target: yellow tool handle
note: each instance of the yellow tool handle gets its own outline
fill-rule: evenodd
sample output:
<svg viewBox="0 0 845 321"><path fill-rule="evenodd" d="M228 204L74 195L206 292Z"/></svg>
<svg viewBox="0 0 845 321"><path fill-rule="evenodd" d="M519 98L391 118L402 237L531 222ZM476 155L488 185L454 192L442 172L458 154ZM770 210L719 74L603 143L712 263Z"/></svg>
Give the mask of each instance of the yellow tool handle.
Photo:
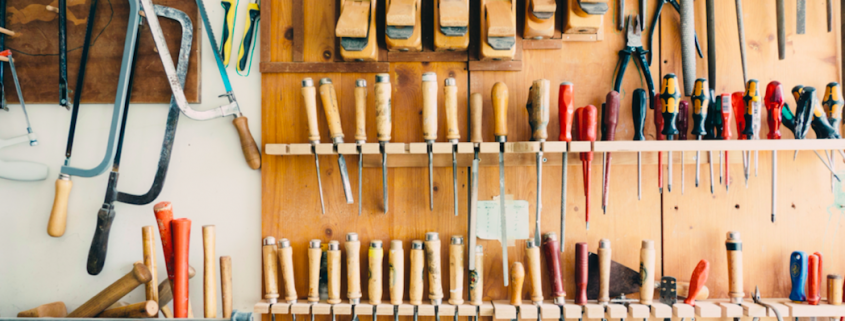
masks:
<svg viewBox="0 0 845 321"><path fill-rule="evenodd" d="M339 111L339 106L335 89L330 78L322 78L320 81L319 91L323 107L329 128L330 136L333 140L342 140L344 136L342 129Z"/></svg>
<svg viewBox="0 0 845 321"><path fill-rule="evenodd" d="M320 240L310 240L308 252L309 268L309 281L308 302L316 303L320 301L319 288L320 270L322 251Z"/></svg>
<svg viewBox="0 0 845 321"><path fill-rule="evenodd" d="M549 121L550 95L549 97L550 81L545 79L540 79L533 82L529 96L530 104L528 109L529 123L532 129L532 141L544 141L548 138L547 126Z"/></svg>
<svg viewBox="0 0 845 321"><path fill-rule="evenodd" d="M432 72L427 72L422 75L422 99L423 133L423 138L427 141L433 141L437 139L438 122L437 93L437 87L436 83L437 75Z"/></svg>
<svg viewBox="0 0 845 321"><path fill-rule="evenodd" d="M391 109L391 101L392 87L390 81L389 74L384 73L376 75L375 92L376 118L377 135L378 141L383 142L390 141L391 139L392 122Z"/></svg>
<svg viewBox="0 0 845 321"><path fill-rule="evenodd" d="M540 255L540 248L532 241L528 241L526 249L526 259L528 267L528 275L531 286L531 301L536 304L540 304L543 302L542 283Z"/></svg>
<svg viewBox="0 0 845 321"><path fill-rule="evenodd" d="M641 261L640 264L640 276L642 284L640 291L640 304L647 305L651 305L653 300L654 290L654 282L655 272L654 268L655 264L655 256L654 241L650 240L643 240L640 256Z"/></svg>
<svg viewBox="0 0 845 321"><path fill-rule="evenodd" d="M264 298L269 300L273 304L279 296L278 288L277 265L277 247L274 237L266 237L262 248L263 256L264 283L265 293Z"/></svg>
<svg viewBox="0 0 845 321"><path fill-rule="evenodd" d="M484 255L482 245L477 245L475 253L475 270L470 272L469 303L474 306L480 306L483 302L483 272L484 260L483 262Z"/></svg>
<svg viewBox="0 0 845 321"><path fill-rule="evenodd" d="M510 281L511 285L510 290L510 304L516 306L522 305L522 289L525 276L525 271L523 266L521 262L516 262L512 264L510 271Z"/></svg>
<svg viewBox="0 0 845 321"><path fill-rule="evenodd" d="M475 143L479 143L483 142L482 131L483 102L483 96L479 93L472 93L470 99L471 126L470 124L471 132L470 133L471 138L471 142Z"/></svg>
<svg viewBox="0 0 845 321"><path fill-rule="evenodd" d="M327 303L332 304L337 304L341 302L340 295L340 288L341 262L340 264L341 254L339 247L339 243L336 241L330 241L327 253L327 270L328 278L327 282L328 290L328 298Z"/></svg>
<svg viewBox="0 0 845 321"><path fill-rule="evenodd" d="M234 31L234 27L238 2L237 0L221 0L221 5L224 10L224 16L223 29L221 35L221 45L220 49L222 52L220 53L223 60L223 64L228 67L232 45L232 38Z"/></svg>
<svg viewBox="0 0 845 321"><path fill-rule="evenodd" d="M298 296L296 292L292 254L292 248L289 240L285 239L281 239L278 243L278 251L277 249L279 264L280 262L282 280L285 292L285 300L290 303L296 302Z"/></svg>
<svg viewBox="0 0 845 321"><path fill-rule="evenodd" d="M356 82L356 86L354 90L356 125L355 141L365 142L367 138L366 127L366 110L368 90L366 80L362 79L358 79Z"/></svg>
<svg viewBox="0 0 845 321"><path fill-rule="evenodd" d="M403 304L404 282L404 253L402 241L398 240L393 240L391 243L391 247L389 253L389 280L390 304L397 305Z"/></svg>
<svg viewBox="0 0 845 321"><path fill-rule="evenodd" d="M449 257L450 259L450 293L449 304L454 305L459 305L464 303L463 296L464 272L464 246L463 237L459 236L453 236L449 247L450 253Z"/></svg>
<svg viewBox="0 0 845 321"><path fill-rule="evenodd" d="M61 237L65 233L67 218L67 212L69 195L73 184L68 175L64 174L60 174L59 178L55 181L55 195L47 230L48 234L53 237Z"/></svg>
<svg viewBox="0 0 845 321"><path fill-rule="evenodd" d="M319 142L320 138L319 126L318 125L316 101L316 89L313 84L313 80L310 78L304 78L302 81L302 85L301 92L303 101L306 111L307 120L309 136L308 138L310 142Z"/></svg>
<svg viewBox="0 0 845 321"><path fill-rule="evenodd" d="M345 243L347 270L347 298L350 300L356 300L362 298L360 279L360 242L357 237L357 234L353 233L349 233Z"/></svg>
<svg viewBox="0 0 845 321"><path fill-rule="evenodd" d="M498 140L503 138L505 141L508 133L507 126L508 92L507 85L501 82L498 82L494 84L492 91L492 100L494 115L494 133Z"/></svg>
<svg viewBox="0 0 845 321"><path fill-rule="evenodd" d="M377 305L382 303L383 280L382 275L383 274L382 269L384 253L382 241L376 240L371 242L370 247L368 252L369 266L368 292L369 298L370 305Z"/></svg>
<svg viewBox="0 0 845 321"><path fill-rule="evenodd" d="M410 305L422 305L423 289L423 272L424 254L422 241L414 240L411 247L410 254L409 294Z"/></svg>
<svg viewBox="0 0 845 321"><path fill-rule="evenodd" d="M254 50L258 24L258 20L260 20L260 6L256 3L248 3L243 36L239 47L237 61L236 69L239 74L243 76L247 76L251 68L252 54Z"/></svg>
<svg viewBox="0 0 845 321"><path fill-rule="evenodd" d="M204 258L203 285L204 318L217 318L217 306L216 308L217 298L215 276L216 276L215 267L216 262L215 247L216 234L214 225L207 225L202 227L203 250Z"/></svg>
<svg viewBox="0 0 845 321"><path fill-rule="evenodd" d="M458 124L458 111L457 113L458 105L457 90L456 80L453 78L448 78L445 80L444 93L444 102L446 115L447 133L446 138L451 141L456 141L460 139L460 130Z"/></svg>

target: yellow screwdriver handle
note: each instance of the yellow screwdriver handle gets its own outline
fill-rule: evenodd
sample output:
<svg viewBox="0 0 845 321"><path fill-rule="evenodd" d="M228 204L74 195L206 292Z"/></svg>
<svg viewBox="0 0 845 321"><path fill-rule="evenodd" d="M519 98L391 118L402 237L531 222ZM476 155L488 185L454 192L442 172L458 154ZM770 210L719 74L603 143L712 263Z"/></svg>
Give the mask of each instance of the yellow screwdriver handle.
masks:
<svg viewBox="0 0 845 321"><path fill-rule="evenodd" d="M248 3L243 36L238 50L236 70L241 76L248 76L251 69L251 63L255 46L255 41L258 28L258 22L260 19L260 8L258 3ZM228 57L226 57L226 61L228 61Z"/></svg>
<svg viewBox="0 0 845 321"><path fill-rule="evenodd" d="M221 5L224 10L224 15L223 30L221 34L221 45L220 50L222 51L220 54L223 59L223 63L227 68L230 60L232 44L232 36L234 32L234 27L238 2L237 0L221 0Z"/></svg>

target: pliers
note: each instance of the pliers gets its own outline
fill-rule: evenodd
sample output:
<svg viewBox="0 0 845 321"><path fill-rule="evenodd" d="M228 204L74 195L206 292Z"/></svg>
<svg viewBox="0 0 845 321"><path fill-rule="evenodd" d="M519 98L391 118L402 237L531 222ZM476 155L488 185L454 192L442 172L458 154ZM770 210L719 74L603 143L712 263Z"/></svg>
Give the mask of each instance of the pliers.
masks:
<svg viewBox="0 0 845 321"><path fill-rule="evenodd" d="M755 290L752 296L753 302L756 304L761 305L767 308L767 309L771 309L775 314L777 318L777 321L783 321L783 318L781 316L779 311L773 306L769 304L765 303L763 303L760 299L760 295L759 288L755 286ZM755 317L754 316L753 321L759 321L760 317Z"/></svg>
<svg viewBox="0 0 845 321"><path fill-rule="evenodd" d="M654 31L663 8L664 4L669 3L674 7L675 11L679 13L680 9L680 4L675 0L658 0L658 4L654 15L652 21L649 31L649 48L652 49ZM700 58L703 58L702 50L696 32L695 37L695 44L697 53ZM650 67L652 59L652 55L650 53L648 56L648 64Z"/></svg>
<svg viewBox="0 0 845 321"><path fill-rule="evenodd" d="M645 58L648 50L643 49L642 42L642 34L638 15L632 15L628 16L627 37L626 47L619 51L619 58L618 69L614 83L614 91L620 92L621 85L627 65L632 54L636 54L635 60L638 61L644 75L646 79L646 83L649 91L649 103L650 109L654 109L654 98L656 93L652 77Z"/></svg>

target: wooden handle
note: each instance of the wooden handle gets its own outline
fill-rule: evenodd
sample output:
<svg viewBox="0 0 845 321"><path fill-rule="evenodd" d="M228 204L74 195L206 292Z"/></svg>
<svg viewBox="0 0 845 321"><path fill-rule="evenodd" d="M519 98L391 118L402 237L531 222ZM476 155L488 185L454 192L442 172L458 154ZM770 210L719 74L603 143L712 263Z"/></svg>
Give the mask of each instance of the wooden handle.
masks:
<svg viewBox="0 0 845 321"><path fill-rule="evenodd" d="M191 220L184 218L173 219L171 226L173 235L174 265L173 294L173 310L175 318L187 318L189 309L189 285L188 266L190 238Z"/></svg>
<svg viewBox="0 0 845 321"><path fill-rule="evenodd" d="M149 300L120 307L111 308L104 311L97 316L100 318L151 318L156 315L159 307L156 301Z"/></svg>
<svg viewBox="0 0 845 321"><path fill-rule="evenodd" d="M436 81L437 77L435 73L431 72L427 72L422 75L422 98L423 134L423 138L427 141L433 141L437 139L438 124L437 91Z"/></svg>
<svg viewBox="0 0 845 321"><path fill-rule="evenodd" d="M316 303L320 301L319 289L320 269L322 253L321 243L320 240L311 240L309 243L308 255L309 265L309 283L308 302Z"/></svg>
<svg viewBox="0 0 845 321"><path fill-rule="evenodd" d="M689 294L690 282L677 282L677 292L679 297L689 298ZM697 300L705 300L709 298L709 289L706 285L702 285L697 294L694 298Z"/></svg>
<svg viewBox="0 0 845 321"><path fill-rule="evenodd" d="M18 313L17 317L21 318L32 317L46 317L63 318L67 316L67 310L64 302L58 301L53 303L44 304L35 308L23 311Z"/></svg>
<svg viewBox="0 0 845 321"><path fill-rule="evenodd" d="M389 279L390 303L394 305L398 305L403 304L404 284L404 250L401 240L393 240L391 243L391 247L389 253Z"/></svg>
<svg viewBox="0 0 845 321"><path fill-rule="evenodd" d="M507 125L508 93L507 85L501 82L494 83L492 90L492 100L494 116L494 133L498 141L503 142L500 139L506 140L508 133Z"/></svg>
<svg viewBox="0 0 845 321"><path fill-rule="evenodd" d="M220 259L221 291L223 318L226 319L231 318L233 307L232 271L232 261L230 256L221 256Z"/></svg>
<svg viewBox="0 0 845 321"><path fill-rule="evenodd" d="M366 80L362 79L358 79L356 82L356 86L354 90L355 107L356 115L356 126L355 141L365 142L367 138L366 127L366 110L368 89L367 88Z"/></svg>
<svg viewBox="0 0 845 321"><path fill-rule="evenodd" d="M426 267L428 276L429 286L429 298L433 303L435 305L439 305L444 296L442 286L441 261L441 242L438 233L434 232L428 232L426 235L426 240L424 246Z"/></svg>
<svg viewBox="0 0 845 321"><path fill-rule="evenodd" d="M345 243L347 274L347 298L354 303L362 297L360 279L361 275L360 268L360 242L356 233L349 233Z"/></svg>
<svg viewBox="0 0 845 321"><path fill-rule="evenodd" d="M552 296L555 304L562 305L564 304L565 292L561 274L560 255L560 251L558 239L556 233L551 232L544 235L543 250L546 262L547 269L551 283Z"/></svg>
<svg viewBox="0 0 845 321"><path fill-rule="evenodd" d="M327 270L328 278L327 282L328 288L328 298L327 303L332 304L336 304L341 302L340 295L341 256L341 253L339 249L339 243L336 241L330 241L327 253Z"/></svg>
<svg viewBox="0 0 845 321"><path fill-rule="evenodd" d="M378 141L383 142L390 141L392 128L391 102L392 87L389 78L389 74L377 74L375 88L376 122Z"/></svg>
<svg viewBox="0 0 845 321"><path fill-rule="evenodd" d="M475 270L470 270L469 281L469 300L471 305L478 306L482 305L483 301L483 279L484 275L483 273L484 259L483 246L477 245L475 253Z"/></svg>
<svg viewBox="0 0 845 321"><path fill-rule="evenodd" d="M422 305L423 289L423 272L424 254L422 241L414 240L412 243L410 253L410 263L409 286L409 296L410 304L415 305Z"/></svg>
<svg viewBox="0 0 845 321"><path fill-rule="evenodd" d="M95 316L119 300L127 294L142 284L148 282L151 278L151 273L147 267L141 263L135 263L131 271L113 283L66 316L68 317L85 318L90 318Z"/></svg>
<svg viewBox="0 0 845 321"><path fill-rule="evenodd" d="M60 174L60 176L55 183L55 195L47 230L48 234L53 237L61 237L65 233L67 218L67 212L69 195L73 184L68 175Z"/></svg>
<svg viewBox="0 0 845 321"><path fill-rule="evenodd" d="M339 106L335 89L330 78L324 78L320 80L320 85L319 89L321 100L332 140L335 141L342 140L344 136L342 129L339 111Z"/></svg>
<svg viewBox="0 0 845 321"><path fill-rule="evenodd" d="M172 281L174 277L173 266L173 252L172 241L171 224L173 217L172 204L166 201L157 203L154 207L154 214L156 218L157 225L159 229L159 233L161 240L164 259L168 276L168 279ZM161 300L161 291L159 291L160 297Z"/></svg>
<svg viewBox="0 0 845 321"><path fill-rule="evenodd" d="M143 259L144 264L151 273L151 278L145 285L145 296L146 300L151 300L159 303L158 281L157 274L157 268L155 251L154 226L143 226L142 231Z"/></svg>
<svg viewBox="0 0 845 321"><path fill-rule="evenodd" d="M383 245L381 241L376 240L371 242L368 252L368 263L369 267L368 290L369 300L370 304L375 305L381 304L382 300L383 282L382 271L384 252Z"/></svg>
<svg viewBox="0 0 845 321"><path fill-rule="evenodd" d="M601 239L599 243L598 253L599 265L599 277L600 281L598 302L608 304L610 300L609 293L609 289L610 271L612 250L608 239Z"/></svg>
<svg viewBox="0 0 845 321"><path fill-rule="evenodd" d="M589 255L587 243L582 242L575 245L575 281L576 285L575 304L582 305L587 304L587 297L586 292L588 277L589 264L588 255Z"/></svg>
<svg viewBox="0 0 845 321"><path fill-rule="evenodd" d="M732 303L741 303L743 296L744 298L743 285L742 244L740 237L740 233L732 231L727 233L726 247L727 251L729 284L729 296Z"/></svg>
<svg viewBox="0 0 845 321"><path fill-rule="evenodd" d="M529 121L532 131L532 141L545 141L548 137L547 127L549 120L549 108L550 100L549 93L550 81L545 79L540 79L534 81L531 87L529 98L529 104L527 105Z"/></svg>
<svg viewBox="0 0 845 321"><path fill-rule="evenodd" d="M464 271L464 246L463 237L457 235L452 237L449 248L450 252L450 293L449 304L456 305L460 305L464 302L463 297Z"/></svg>
<svg viewBox="0 0 845 321"><path fill-rule="evenodd" d="M526 254L526 259L528 267L528 273L531 286L531 301L535 304L540 304L543 302L542 283L540 255L540 248L531 240L527 241Z"/></svg>
<svg viewBox="0 0 845 321"><path fill-rule="evenodd" d="M215 278L216 274L215 269L215 244L216 234L214 225L207 225L202 227L204 258L203 288L204 292L204 318L217 318L217 309L216 305L217 301L216 294L216 285Z"/></svg>
<svg viewBox="0 0 845 321"><path fill-rule="evenodd" d="M709 269L710 265L707 260L701 260L697 265L693 272L691 277L691 281L688 290L687 297L684 303L695 307L695 301L700 292L704 286L709 275Z"/></svg>
<svg viewBox="0 0 845 321"><path fill-rule="evenodd" d="M827 276L828 283L827 286L827 303L831 305L841 305L843 301L843 279L842 275L831 274Z"/></svg>
<svg viewBox="0 0 845 321"><path fill-rule="evenodd" d="M249 167L254 170L261 168L261 154L248 127L248 119L244 116L239 116L232 121L235 126L239 136L240 142L245 159Z"/></svg>
<svg viewBox="0 0 845 321"><path fill-rule="evenodd" d="M456 141L460 139L460 130L458 124L458 115L457 111L458 107L458 100L457 93L458 89L454 78L448 78L445 80L444 95L444 101L446 116L447 132L446 138L451 141Z"/></svg>
<svg viewBox="0 0 845 321"><path fill-rule="evenodd" d="M277 255L281 270L281 276L285 292L285 300L289 303L295 303L297 299L296 286L295 288L294 270L292 256L292 248L289 241L286 239L281 239L278 243Z"/></svg>
<svg viewBox="0 0 845 321"><path fill-rule="evenodd" d="M483 107L483 96L479 93L472 93L470 98L471 126L471 142L475 143L479 143L483 142L482 131Z"/></svg>
<svg viewBox="0 0 845 321"><path fill-rule="evenodd" d="M264 286L264 298L268 300L271 303L275 303L279 295L278 288L277 265L277 246L275 242L275 237L269 236L264 239L262 250L263 256Z"/></svg>
<svg viewBox="0 0 845 321"><path fill-rule="evenodd" d="M319 142L320 138L319 126L318 125L316 97L316 90L313 84L313 80L310 78L305 78L302 82L301 94L306 111L307 120L309 135L309 142Z"/></svg>
<svg viewBox="0 0 845 321"><path fill-rule="evenodd" d="M807 290L807 303L810 305L818 305L820 301L820 274L819 268L820 260L818 256L814 255L810 255L808 258L808 267Z"/></svg>
<svg viewBox="0 0 845 321"><path fill-rule="evenodd" d="M640 304L651 305L654 293L654 282L655 272L654 268L655 264L655 256L654 241L650 240L643 240L640 255L640 277L641 281L640 298Z"/></svg>
<svg viewBox="0 0 845 321"><path fill-rule="evenodd" d="M511 265L510 271L510 304L515 306L522 305L522 289L525 276L525 271L523 266L521 262L516 262Z"/></svg>

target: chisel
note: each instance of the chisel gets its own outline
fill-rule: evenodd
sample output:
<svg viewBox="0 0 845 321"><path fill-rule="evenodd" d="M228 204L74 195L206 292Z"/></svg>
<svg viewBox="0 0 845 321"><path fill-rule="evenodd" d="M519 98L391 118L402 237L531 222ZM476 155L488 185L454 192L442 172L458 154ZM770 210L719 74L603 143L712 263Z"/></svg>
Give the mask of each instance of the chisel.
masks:
<svg viewBox="0 0 845 321"><path fill-rule="evenodd" d="M645 137L643 133L645 120L647 115L646 111L647 99L647 95L644 89L639 88L634 90L632 100L632 115L634 127L634 134L633 141L644 141ZM642 171L641 166L642 156L642 152L638 151L637 154L637 172L638 200L641 200L642 192Z"/></svg>
<svg viewBox="0 0 845 321"><path fill-rule="evenodd" d="M263 259L264 285L264 292L265 290L264 298L271 304L275 304L279 296L278 290L277 263L277 247L275 237L269 236L264 238L262 247Z"/></svg>
<svg viewBox="0 0 845 321"><path fill-rule="evenodd" d="M285 291L285 301L289 304L293 304L297 302L297 295L294 276L293 255L293 250L290 241L285 238L278 240L278 246L277 253L278 259L281 269L281 276L283 283L283 287ZM293 320L295 321L296 317L295 314L291 314Z"/></svg>
<svg viewBox="0 0 845 321"><path fill-rule="evenodd" d="M677 125L679 133L678 136L680 140L687 140L687 136L689 125L689 108L690 110L689 102L684 100L685 101L680 101L678 109L678 118ZM681 190L683 196L685 187L685 152L681 152L681 183L682 188Z"/></svg>
<svg viewBox="0 0 845 321"><path fill-rule="evenodd" d="M363 145L366 141L367 136L366 129L366 116L367 94L367 84L365 79L356 79L356 86L354 90L356 125L356 130L355 137L358 153L358 214L361 216L363 199L362 196L362 186L363 178L362 174L363 164Z"/></svg>
<svg viewBox="0 0 845 321"><path fill-rule="evenodd" d="M331 320L336 321L334 305L341 302L340 296L341 274L341 254L338 241L333 240L329 242L326 256L327 260L327 282L328 296L327 303L331 305Z"/></svg>
<svg viewBox="0 0 845 321"><path fill-rule="evenodd" d="M578 140L583 141L595 142L596 138L597 116L596 106L588 105L580 108L576 112L576 116L578 123ZM584 182L585 202L585 213L586 229L589 230L590 206L591 167L593 156L593 151L579 153L582 164L582 169Z"/></svg>
<svg viewBox="0 0 845 321"><path fill-rule="evenodd" d="M522 304L522 289L525 276L525 271L523 266L521 262L516 262L511 266L511 270L510 276L511 280L510 289L510 304L515 307L516 313L516 318L511 321L520 320L520 307Z"/></svg>
<svg viewBox="0 0 845 321"><path fill-rule="evenodd" d="M454 204L453 209L455 217L459 215L458 206L458 195L457 172L457 145L460 138L460 131L458 126L457 105L457 91L456 80L450 77L445 80L444 93L444 102L446 115L447 133L446 137L452 145L452 151L453 197Z"/></svg>
<svg viewBox="0 0 845 321"><path fill-rule="evenodd" d="M548 232L544 237L543 250L547 269L551 283L551 289L554 304L563 307L566 295L564 286L561 275L562 274L561 270L560 255L557 251L564 252L559 249L560 245L556 235L554 232Z"/></svg>
<svg viewBox="0 0 845 321"><path fill-rule="evenodd" d="M655 140L665 140L665 136L663 133L664 123L664 119L659 111L662 111L662 106L659 105L662 104L662 100L657 98L661 96L659 94L651 100L656 102L655 112L653 114L653 120L655 127ZM658 162L658 183L659 193L662 194L663 192L663 157L662 159L663 152L659 150L657 154Z"/></svg>
<svg viewBox="0 0 845 321"><path fill-rule="evenodd" d="M368 265L369 269L368 274L368 290L369 302L372 306L372 320L376 321L377 317L377 307L382 301L382 292L383 288L382 271L384 252L382 240L374 240L370 242L368 254Z"/></svg>
<svg viewBox="0 0 845 321"><path fill-rule="evenodd" d="M479 245L474 249L475 256L471 259L477 263L475 269L470 269L469 282L469 304L476 307L474 312L476 312L474 321L478 321L479 311L482 304L483 292L483 247Z"/></svg>
<svg viewBox="0 0 845 321"><path fill-rule="evenodd" d="M709 93L709 89L707 85L707 80L703 78L698 78L695 83L693 94L691 97L692 109L692 129L691 134L696 136L696 140L700 141L704 135L706 135L705 121L708 116L708 104L710 100ZM700 180L700 151L696 151L695 187L698 187ZM712 189L712 161L711 163L711 191Z"/></svg>
<svg viewBox="0 0 845 321"><path fill-rule="evenodd" d="M729 140L733 134L730 129L731 117L732 114L731 109L731 102L732 98L730 94L722 94L717 103L721 105L721 133L720 138L723 140ZM729 189L730 183L728 155L728 151L724 151L724 180L726 188L726 193ZM737 117L737 122L740 122L739 117Z"/></svg>
<svg viewBox="0 0 845 321"><path fill-rule="evenodd" d="M533 304L537 306L538 312L537 320L541 321L542 312L540 307L543 303L542 282L540 256L540 251L539 244L530 239L526 241L526 248L525 253L528 270L529 282L531 286L531 300Z"/></svg>
<svg viewBox="0 0 845 321"><path fill-rule="evenodd" d="M348 233L346 236L345 248L346 252L347 290L347 297L352 307L352 321L357 321L358 319L357 313L355 306L360 303L360 300L362 296L360 280L360 242L357 233Z"/></svg>
<svg viewBox="0 0 845 321"><path fill-rule="evenodd" d="M731 231L727 233L726 245L728 266L729 288L729 296L732 304L741 304L744 298L743 285L743 270L742 243L739 232Z"/></svg>
<svg viewBox="0 0 845 321"><path fill-rule="evenodd" d="M663 76L663 83L660 98L662 109L663 125L661 133L666 136L667 140L671 141L679 132L676 125L679 103L681 95L676 75L671 73ZM668 191L671 192L673 179L672 168L672 151L668 151Z"/></svg>
<svg viewBox="0 0 845 321"><path fill-rule="evenodd" d="M335 90L330 78L322 78L320 81L320 87L319 89L322 103L335 151L337 150L338 145L344 143L344 136L341 125L339 107ZM343 189L347 204L353 204L353 200L350 183L345 160L343 154L338 153L338 165Z"/></svg>
<svg viewBox="0 0 845 321"><path fill-rule="evenodd" d="M302 85L301 92L306 111L308 124L309 140L311 143L311 152L314 156L318 185L322 214L325 214L325 208L322 187L319 160L318 154L316 152L316 147L320 142L320 135L317 117L316 100L316 89L313 85L313 80L310 78L304 78L302 81Z"/></svg>
<svg viewBox="0 0 845 321"><path fill-rule="evenodd" d="M573 83L569 82L562 82L559 87L559 112L560 130L559 141L570 143L572 140L572 125L575 108L574 103ZM565 244L565 223L567 199L568 153L563 151L562 156L561 198L561 214L560 223L561 244ZM564 247L560 246L560 251L564 252Z"/></svg>
<svg viewBox="0 0 845 321"><path fill-rule="evenodd" d="M238 0L221 0L221 6L224 12L224 16L221 37L220 55L223 59L224 66L228 67L230 59L234 30L234 26L236 19L236 15Z"/></svg>
<svg viewBox="0 0 845 321"><path fill-rule="evenodd" d="M780 130L782 109L784 105L783 89L781 84L777 81L772 81L767 86L764 100L767 111L767 122L769 130L767 137L769 139L780 139L781 135ZM773 224L776 218L777 192L777 150L772 150L772 174L771 219Z"/></svg>
<svg viewBox="0 0 845 321"><path fill-rule="evenodd" d="M474 154L471 170L471 192L470 196L468 233L469 255L469 270L472 271L476 269L475 255L476 243L478 212L477 206L478 202L478 170L480 162L479 154L480 150L480 145L483 141L482 136L482 128L483 98L480 93L472 93L470 99L470 116L471 120L470 129L470 139L473 144Z"/></svg>
<svg viewBox="0 0 845 321"><path fill-rule="evenodd" d="M434 305L435 315L435 320L440 320L439 305L441 305L443 296L441 266L441 244L438 232L427 232L424 246L425 256L425 263L428 277L429 297L432 305Z"/></svg>
<svg viewBox="0 0 845 321"><path fill-rule="evenodd" d="M308 261L308 293L307 300L311 307L311 320L314 321L313 306L314 304L319 303L320 299L319 287L320 285L320 270L322 255L321 241L318 239L314 239L309 242L309 247L307 251Z"/></svg>
<svg viewBox="0 0 845 321"><path fill-rule="evenodd" d="M532 132L531 139L540 143L539 149L536 155L536 194L535 217L535 225L534 244L540 244L541 240L541 224L542 202L542 163L544 162L543 151L544 143L548 137L547 128L549 120L549 103L550 99L549 94L550 81L545 79L541 79L534 81L529 91L529 100L526 106L529 118L529 123Z"/></svg>
<svg viewBox="0 0 845 321"><path fill-rule="evenodd" d="M433 145L437 138L438 125L437 91L436 83L437 75L432 72L427 72L422 75L422 95L423 137L427 146L429 181L429 190L430 210L433 210L433 195L434 191L433 168Z"/></svg>
<svg viewBox="0 0 845 321"><path fill-rule="evenodd" d="M450 305L458 306L463 304L464 300L462 296L463 292L464 276L464 240L462 236L458 235L452 236L449 248L450 286L450 296L448 301ZM455 314L453 317L453 321L457 321L458 317L458 310L456 307Z"/></svg>
<svg viewBox="0 0 845 321"><path fill-rule="evenodd" d="M418 240L414 240L411 244L410 257L409 291L409 303L414 306L413 321L418 321L419 307L422 303L423 291L423 285L424 243Z"/></svg>
<svg viewBox="0 0 845 321"><path fill-rule="evenodd" d="M608 303L610 302L609 289L609 284L611 273L611 257L612 251L610 241L607 239L601 239L599 242L599 248L597 252L599 264L599 285L599 294L597 301L606 308Z"/></svg>
<svg viewBox="0 0 845 321"><path fill-rule="evenodd" d="M621 103L621 97L619 93L615 91L612 91L606 95L606 102L603 107L602 112L602 141L612 141L615 139L615 135L618 119L619 110ZM603 213L606 213L609 202L609 190L611 166L612 157L610 152L605 152L604 155L605 163L604 161L602 192L602 207Z"/></svg>
<svg viewBox="0 0 845 321"><path fill-rule="evenodd" d="M574 302L577 305L583 305L587 304L587 296L588 266L589 262L588 257L588 245L584 242L580 242L575 245L575 267L574 265L575 274L576 292Z"/></svg>
<svg viewBox="0 0 845 321"><path fill-rule="evenodd" d="M404 282L404 252L402 240L392 240L389 255L389 267L388 280L390 296L390 302L394 307L394 321L398 321L398 311L399 305L403 304Z"/></svg>
<svg viewBox="0 0 845 321"><path fill-rule="evenodd" d="M807 115L798 111L803 108L799 103L801 95L803 94L804 86L802 85L797 85L792 88L791 92L793 96L796 103L796 116L803 115ZM801 134L800 139L803 139L806 134L808 129L805 127L801 126L804 130L800 131ZM793 132L796 139L799 139L799 131L795 131L796 128L790 128ZM795 150L793 156L793 162L796 158L799 150ZM790 112L791 111L787 108L784 108L783 113ZM798 117L792 117L797 121L793 124L797 124ZM801 119L806 118L805 116Z"/></svg>
<svg viewBox="0 0 845 321"><path fill-rule="evenodd" d="M806 301L806 296L805 287L808 270L807 269L807 256L805 252L801 251L794 251L790 256L790 268L789 268L792 285L791 291L789 295L789 299L796 303L800 303Z"/></svg>
<svg viewBox="0 0 845 321"><path fill-rule="evenodd" d="M207 225L202 227L204 267L203 272L203 305L205 318L217 318L217 310L216 306L217 300L216 296L215 267L215 244L216 234L214 225ZM282 277L291 277L290 283L293 283L292 267L290 267L290 275L286 275L285 265L282 265ZM290 297L289 293L290 289L286 288L286 297ZM290 254L290 246L288 241L288 249L287 253ZM280 254L284 253L281 249L277 252ZM293 296L295 299L295 287L293 290ZM151 287L157 287L154 282ZM278 261L282 261L281 255ZM286 263L292 263L290 260ZM285 279L286 283L289 280ZM155 302L158 303L157 299Z"/></svg>
<svg viewBox="0 0 845 321"><path fill-rule="evenodd" d="M382 157L383 199L383 206L385 215L388 211L387 169L387 160L386 145L391 139L392 124L391 107L391 101L392 87L390 81L389 74L386 73L376 74L375 94L376 116L377 137L379 142L380 150Z"/></svg>
<svg viewBox="0 0 845 321"><path fill-rule="evenodd" d="M505 183L504 160L504 150L507 139L507 120L508 90L506 85L501 82L496 82L492 89L492 100L494 115L494 133L496 141L499 143L499 177L500 193L499 197L500 205L500 217L501 221L500 240L502 248L503 280L503 285L508 286L508 262L507 253L508 249L507 228L507 220L505 202Z"/></svg>

